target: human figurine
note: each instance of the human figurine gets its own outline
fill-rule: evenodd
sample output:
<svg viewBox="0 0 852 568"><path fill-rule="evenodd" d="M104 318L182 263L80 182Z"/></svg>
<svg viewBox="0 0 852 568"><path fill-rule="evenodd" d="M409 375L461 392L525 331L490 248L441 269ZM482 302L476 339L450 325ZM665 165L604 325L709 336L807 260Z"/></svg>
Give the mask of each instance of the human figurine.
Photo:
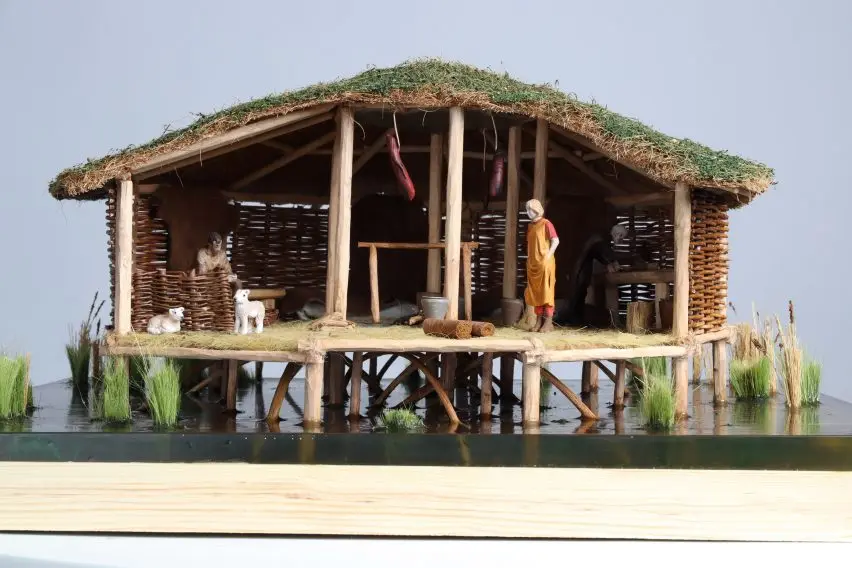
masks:
<svg viewBox="0 0 852 568"><path fill-rule="evenodd" d="M554 330L552 322L555 302L556 267L554 253L559 243L559 238L552 223L544 217L544 208L538 199L531 199L525 204L526 213L531 222L527 230L527 284L524 295L525 303L533 307L537 320L531 331L545 333Z"/></svg>
<svg viewBox="0 0 852 568"><path fill-rule="evenodd" d="M597 261L605 266L608 272L616 272L620 269L613 247L625 239L628 231L623 225L617 224L610 229L611 246L608 238L601 234L594 234L586 241L569 277L570 293L567 308L567 314L564 319L560 313L559 319L570 325L584 325L586 299L593 275L594 262Z"/></svg>
<svg viewBox="0 0 852 568"><path fill-rule="evenodd" d="M226 253L222 237L217 232L210 232L207 245L199 250L197 254L197 272L201 275L208 273L216 269L223 269L228 275L228 280L237 291L241 288L241 283L237 277L233 272Z"/></svg>

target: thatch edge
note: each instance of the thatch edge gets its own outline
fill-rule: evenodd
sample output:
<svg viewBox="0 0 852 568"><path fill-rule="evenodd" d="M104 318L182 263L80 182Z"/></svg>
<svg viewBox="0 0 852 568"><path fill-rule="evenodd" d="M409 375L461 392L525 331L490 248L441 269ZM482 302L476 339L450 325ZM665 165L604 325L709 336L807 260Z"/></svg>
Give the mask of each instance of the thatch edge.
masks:
<svg viewBox="0 0 852 568"><path fill-rule="evenodd" d="M740 158L744 162L764 170L765 174L739 180L703 178L680 156L665 153L646 140L634 142L606 134L593 114L592 105L578 101L574 104L549 104L545 102L522 102L510 105L494 103L487 94L477 91L470 92L444 89L421 88L409 91L396 90L387 95L348 91L317 99L275 106L234 116L225 112L218 118L197 127L190 125L162 143L158 143L163 137L141 146L131 146L102 158L69 168L59 173L49 186L50 194L57 199L80 198L87 193L99 190L114 179L129 175L132 170L162 154L177 151L199 142L252 123L327 104L383 104L392 107L442 107L459 106L468 110L483 110L528 116L533 119L543 119L587 139L613 160L636 168L655 181L671 186L680 181L693 186L737 192L743 190L757 196L774 184L774 170L761 164Z"/></svg>

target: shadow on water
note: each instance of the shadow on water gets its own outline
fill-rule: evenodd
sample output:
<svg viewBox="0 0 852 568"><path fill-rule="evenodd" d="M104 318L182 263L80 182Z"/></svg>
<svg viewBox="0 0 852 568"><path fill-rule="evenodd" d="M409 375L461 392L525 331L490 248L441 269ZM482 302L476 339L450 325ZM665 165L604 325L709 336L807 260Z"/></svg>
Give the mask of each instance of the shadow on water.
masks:
<svg viewBox="0 0 852 568"><path fill-rule="evenodd" d="M624 409L612 409L613 384L602 377L598 391L582 395L582 400L600 417L598 421L581 421L578 412L561 393L548 384L543 384L541 425L531 429L522 427L521 408L517 402L507 409L501 406L496 388L491 419L484 421L479 420L479 389L456 389L451 395L463 425L453 429L447 422L444 412L433 396L421 399L413 409L423 418L427 433L477 433L485 435L535 433L635 436L649 434L637 407L638 393L632 388L627 389ZM764 401L740 401L733 399L721 407L714 406L712 386L706 384L690 386L689 419L674 428L670 434L683 435L845 435L852 434L852 404L824 396L820 405L792 412L785 406L783 395ZM238 389L238 413L235 418L224 412L218 397L203 393L183 396L177 430L184 432L247 433L304 433L303 424L304 379L298 376L291 383L277 424L268 424L264 417L278 381L270 378L242 383ZM30 419L0 422L0 432L146 432L157 431L141 400L134 398L132 402L132 420L130 424L114 425L90 419L93 395L89 392L81 392L69 381L59 381L34 388L36 409ZM377 416L362 406L360 420L350 421L347 409L324 409L321 432L338 434L374 432ZM392 393L385 403L387 408L395 407L423 385L421 377L413 376ZM367 405L374 400L364 382L361 399ZM566 380L566 384L576 392L580 390L580 381ZM522 392L519 379L512 389L516 395Z"/></svg>

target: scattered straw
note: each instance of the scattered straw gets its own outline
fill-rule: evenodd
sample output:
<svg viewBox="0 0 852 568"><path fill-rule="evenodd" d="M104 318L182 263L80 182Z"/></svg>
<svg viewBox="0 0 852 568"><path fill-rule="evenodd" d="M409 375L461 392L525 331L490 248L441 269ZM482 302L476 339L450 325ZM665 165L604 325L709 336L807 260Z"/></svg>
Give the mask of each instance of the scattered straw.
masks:
<svg viewBox="0 0 852 568"><path fill-rule="evenodd" d="M406 61L395 67L370 69L352 77L249 101L203 116L185 128L169 132L141 146L132 146L60 172L49 186L50 194L59 199L81 197L159 155L184 149L192 144L253 122L325 103L377 103L426 107L459 105L488 111L514 113L543 119L586 137L613 158L633 164L655 179L669 183L681 181L694 186L745 189L758 193L765 191L774 180L774 171L765 165L710 148L685 138L673 138L635 120L618 114L598 104L584 102L549 85L534 85L521 82L504 73L497 73L463 64L435 59Z"/></svg>

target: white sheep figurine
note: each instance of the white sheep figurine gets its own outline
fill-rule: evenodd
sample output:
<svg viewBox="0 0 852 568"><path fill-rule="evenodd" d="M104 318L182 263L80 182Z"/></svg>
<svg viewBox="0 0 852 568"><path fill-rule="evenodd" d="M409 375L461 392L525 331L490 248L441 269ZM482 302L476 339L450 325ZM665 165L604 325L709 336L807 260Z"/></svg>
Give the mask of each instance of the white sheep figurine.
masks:
<svg viewBox="0 0 852 568"><path fill-rule="evenodd" d="M147 332L153 335L157 335L165 333L175 333L181 331L181 322L184 318L184 307L176 307L168 310L168 313L155 315L149 321L147 327Z"/></svg>
<svg viewBox="0 0 852 568"><path fill-rule="evenodd" d="M234 296L235 304L235 318L234 333L247 335L250 332L248 322L249 319L254 320L254 333L262 333L263 329L263 322L265 315L265 309L264 304L260 301L250 301L248 298L250 291L247 289L241 289L236 291Z"/></svg>

